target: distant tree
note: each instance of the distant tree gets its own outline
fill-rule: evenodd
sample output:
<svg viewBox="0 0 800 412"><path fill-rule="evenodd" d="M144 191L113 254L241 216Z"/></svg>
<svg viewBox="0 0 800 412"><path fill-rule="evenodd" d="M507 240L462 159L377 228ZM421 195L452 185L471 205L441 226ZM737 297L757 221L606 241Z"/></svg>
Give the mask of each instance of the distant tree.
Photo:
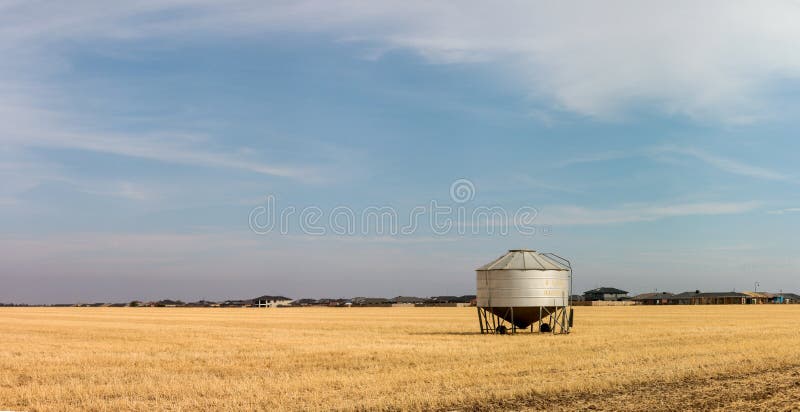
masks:
<svg viewBox="0 0 800 412"><path fill-rule="evenodd" d="M137 307L141 306L142 302L137 300L136 300L129 302L129 306L133 307Z"/></svg>

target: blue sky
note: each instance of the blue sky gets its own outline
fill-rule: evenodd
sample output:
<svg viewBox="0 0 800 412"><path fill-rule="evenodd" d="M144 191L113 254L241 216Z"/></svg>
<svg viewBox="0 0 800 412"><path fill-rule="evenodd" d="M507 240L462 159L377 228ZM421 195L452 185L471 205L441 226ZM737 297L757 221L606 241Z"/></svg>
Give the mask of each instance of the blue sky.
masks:
<svg viewBox="0 0 800 412"><path fill-rule="evenodd" d="M0 167L0 301L30 303L171 298L220 299L270 293L295 297L465 294L474 292L474 268L515 247L556 252L574 261L576 291L614 285L633 292L749 289L798 291L800 210L797 123L800 59L793 48L800 39L800 7L791 3L678 3L662 10L622 1L613 5L522 3L496 9L481 3L450 4L345 2L227 3L163 1L114 6L85 1L70 5L6 2L0 22ZM465 207L536 208L536 234L488 234L489 224L476 233L437 235L423 225L412 234L309 235L294 225L288 233L255 234L249 227L250 212L274 194L278 207L317 207L325 213L340 205L358 212L371 206L395 208L401 216L432 201L456 207L448 191L457 179L468 179L476 191Z"/></svg>

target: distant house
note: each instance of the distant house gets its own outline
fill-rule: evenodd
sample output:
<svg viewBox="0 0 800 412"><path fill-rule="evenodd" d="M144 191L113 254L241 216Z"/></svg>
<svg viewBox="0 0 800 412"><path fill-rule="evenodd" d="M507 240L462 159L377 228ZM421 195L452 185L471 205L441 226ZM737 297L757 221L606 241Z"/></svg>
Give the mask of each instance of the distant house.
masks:
<svg viewBox="0 0 800 412"><path fill-rule="evenodd" d="M464 295L460 296L439 296L431 297L425 304L425 306L441 306L456 307L475 306L477 302L475 295Z"/></svg>
<svg viewBox="0 0 800 412"><path fill-rule="evenodd" d="M668 299L670 304L697 305L728 304L746 304L749 296L743 293L735 292L705 292L696 291L692 292L686 292L675 295Z"/></svg>
<svg viewBox="0 0 800 412"><path fill-rule="evenodd" d="M391 303L398 304L420 304L425 303L430 300L426 298L415 297L411 296L398 296L391 299Z"/></svg>
<svg viewBox="0 0 800 412"><path fill-rule="evenodd" d="M154 306L159 307L175 307L184 306L184 302L183 302L179 300L163 299L165 300L161 300L154 303Z"/></svg>
<svg viewBox="0 0 800 412"><path fill-rule="evenodd" d="M303 298L292 301L291 306L313 306L318 305L320 304L318 300L309 298Z"/></svg>
<svg viewBox="0 0 800 412"><path fill-rule="evenodd" d="M628 292L623 290L611 287L601 287L588 291L584 292L584 299L587 301L616 301L623 300L628 298Z"/></svg>
<svg viewBox="0 0 800 412"><path fill-rule="evenodd" d="M800 304L800 295L792 293L778 293L774 294L773 301L774 303L787 304Z"/></svg>
<svg viewBox="0 0 800 412"><path fill-rule="evenodd" d="M671 293L667 292L656 292L652 293L644 293L635 296L631 299L639 304L646 305L660 305L669 304L669 298L675 296Z"/></svg>
<svg viewBox="0 0 800 412"><path fill-rule="evenodd" d="M437 304L456 303L461 301L459 297L457 296L435 296L430 298L429 302L432 304Z"/></svg>
<svg viewBox="0 0 800 412"><path fill-rule="evenodd" d="M749 296L743 293L735 292L705 292L697 296L700 300L700 304L746 304Z"/></svg>
<svg viewBox="0 0 800 412"><path fill-rule="evenodd" d="M352 299L352 305L357 306L363 306L384 307L388 307L392 305L389 299L383 298L358 297L357 297Z"/></svg>
<svg viewBox="0 0 800 412"><path fill-rule="evenodd" d="M410 296L398 296L389 300L393 307L405 307L424 306L430 299Z"/></svg>
<svg viewBox="0 0 800 412"><path fill-rule="evenodd" d="M771 303L776 295L768 293L744 291L743 294L747 295L746 302L748 304L762 304Z"/></svg>
<svg viewBox="0 0 800 412"><path fill-rule="evenodd" d="M272 307L287 306L291 305L293 300L289 298L282 296L275 296L265 295L252 299L253 305L257 307Z"/></svg>
<svg viewBox="0 0 800 412"><path fill-rule="evenodd" d="M477 296L475 295L464 295L459 298L461 298L463 303L468 303L473 305L474 307L477 300Z"/></svg>
<svg viewBox="0 0 800 412"><path fill-rule="evenodd" d="M461 296L438 296L432 297L428 300L432 303L469 303L471 300L476 299L476 295L463 295Z"/></svg>
<svg viewBox="0 0 800 412"><path fill-rule="evenodd" d="M244 300L226 300L220 304L220 307L247 307L252 306L252 301Z"/></svg>
<svg viewBox="0 0 800 412"><path fill-rule="evenodd" d="M335 299L327 298L322 298L315 301L315 303L309 303L309 305L325 306L332 307L338 307L349 306L353 304L347 299L339 298Z"/></svg>
<svg viewBox="0 0 800 412"><path fill-rule="evenodd" d="M199 301L186 303L185 306L188 307L215 307L221 306L215 302L211 301L201 300Z"/></svg>
<svg viewBox="0 0 800 412"><path fill-rule="evenodd" d="M669 304L680 304L684 305L695 304L699 304L698 296L701 292L697 290L693 292L685 292L674 295L671 297L667 298Z"/></svg>

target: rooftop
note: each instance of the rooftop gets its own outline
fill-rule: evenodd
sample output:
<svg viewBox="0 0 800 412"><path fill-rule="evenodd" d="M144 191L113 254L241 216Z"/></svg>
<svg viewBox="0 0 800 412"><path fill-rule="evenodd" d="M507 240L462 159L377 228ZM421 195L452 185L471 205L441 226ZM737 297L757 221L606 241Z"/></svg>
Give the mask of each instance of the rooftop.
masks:
<svg viewBox="0 0 800 412"><path fill-rule="evenodd" d="M291 299L283 296L279 296L263 295L264 296L257 297L252 300L256 301L258 300L265 301L284 301L293 300Z"/></svg>
<svg viewBox="0 0 800 412"><path fill-rule="evenodd" d="M645 293L634 296L631 300L641 300L662 299L666 299L670 297L675 296L671 293L667 292L653 292L651 293Z"/></svg>
<svg viewBox="0 0 800 412"><path fill-rule="evenodd" d="M584 292L584 294L591 294L595 293L604 294L627 294L628 292L623 290L611 287L602 287L594 289Z"/></svg>
<svg viewBox="0 0 800 412"><path fill-rule="evenodd" d="M704 292L694 291L692 292L684 292L673 296L669 298L675 300L692 298L696 297L701 298L745 298L749 296L743 293L737 292Z"/></svg>

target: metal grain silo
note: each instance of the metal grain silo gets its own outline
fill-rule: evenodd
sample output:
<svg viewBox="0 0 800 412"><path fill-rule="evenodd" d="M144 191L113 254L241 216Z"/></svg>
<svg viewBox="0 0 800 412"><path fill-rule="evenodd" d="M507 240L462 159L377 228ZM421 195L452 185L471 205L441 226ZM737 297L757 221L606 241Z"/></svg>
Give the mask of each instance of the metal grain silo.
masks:
<svg viewBox="0 0 800 412"><path fill-rule="evenodd" d="M519 329L534 329L534 324L538 324L537 330L543 332L568 333L572 322L572 314L570 297L572 288L572 269L569 261L551 253L539 253L533 250L519 249L512 250L495 260L477 269L477 304L481 333L498 333L515 332Z"/></svg>

